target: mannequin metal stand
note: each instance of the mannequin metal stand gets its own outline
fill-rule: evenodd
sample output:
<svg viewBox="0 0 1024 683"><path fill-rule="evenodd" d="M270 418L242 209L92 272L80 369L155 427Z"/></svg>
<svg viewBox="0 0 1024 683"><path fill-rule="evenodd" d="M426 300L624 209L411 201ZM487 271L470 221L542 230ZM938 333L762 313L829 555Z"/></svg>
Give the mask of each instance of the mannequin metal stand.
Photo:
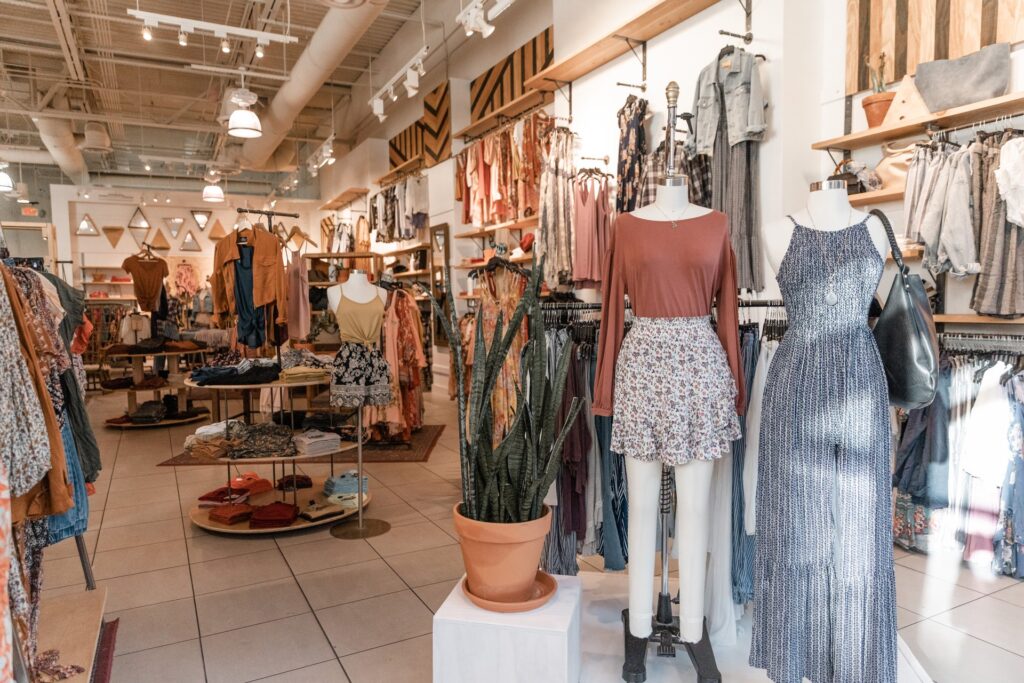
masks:
<svg viewBox="0 0 1024 683"><path fill-rule="evenodd" d="M364 518L363 512L364 502L363 477L363 425L362 408L357 410L357 477L358 497L357 502L358 510L356 523L348 522L341 523L332 527L330 532L333 537L349 540L370 538L382 535L388 532L392 526L387 522L379 519Z"/></svg>
<svg viewBox="0 0 1024 683"><path fill-rule="evenodd" d="M679 617L673 615L672 604L679 604L679 597L671 598L669 583L669 526L672 522L673 506L672 473L669 468L663 468L660 499L661 549L661 583L655 615L652 619L652 632L647 641L630 635L628 625L628 609L623 610L622 617L626 639L626 662L623 668L623 680L629 683L643 683L646 679L646 668L644 664L647 643L657 643L657 656L676 658L676 648L684 647L697 673L697 683L719 683L722 679L710 641L705 620L701 641L694 643L681 641Z"/></svg>

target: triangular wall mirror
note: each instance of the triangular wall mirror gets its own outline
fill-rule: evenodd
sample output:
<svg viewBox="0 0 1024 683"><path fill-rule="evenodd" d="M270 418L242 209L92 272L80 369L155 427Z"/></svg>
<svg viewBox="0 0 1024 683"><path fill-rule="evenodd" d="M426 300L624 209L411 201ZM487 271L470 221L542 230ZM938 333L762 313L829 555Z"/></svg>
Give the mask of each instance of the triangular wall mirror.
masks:
<svg viewBox="0 0 1024 683"><path fill-rule="evenodd" d="M191 210L191 213L200 231L204 231L212 215L212 211L206 210Z"/></svg>
<svg viewBox="0 0 1024 683"><path fill-rule="evenodd" d="M140 208L136 208L136 209L128 223L128 228L143 228L148 230L151 225Z"/></svg>
<svg viewBox="0 0 1024 683"><path fill-rule="evenodd" d="M178 217L164 217L163 220L168 229L173 239L177 238L185 219Z"/></svg>
<svg viewBox="0 0 1024 683"><path fill-rule="evenodd" d="M90 216L86 213L81 220L76 230L76 235L89 236L95 236L100 234Z"/></svg>
<svg viewBox="0 0 1024 683"><path fill-rule="evenodd" d="M105 226L101 229L113 248L116 248L125 231L125 228L120 226Z"/></svg>
<svg viewBox="0 0 1024 683"><path fill-rule="evenodd" d="M198 242L194 233L190 229L185 235L180 247L181 251L186 251L195 252L202 251L202 248Z"/></svg>

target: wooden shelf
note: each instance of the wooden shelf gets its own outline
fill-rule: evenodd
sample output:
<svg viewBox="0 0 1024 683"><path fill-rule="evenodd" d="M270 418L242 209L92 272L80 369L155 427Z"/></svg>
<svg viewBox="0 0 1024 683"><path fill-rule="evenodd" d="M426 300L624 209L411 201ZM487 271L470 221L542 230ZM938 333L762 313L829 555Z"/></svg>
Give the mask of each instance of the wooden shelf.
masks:
<svg viewBox="0 0 1024 683"><path fill-rule="evenodd" d="M361 197L366 196L369 192L368 188L354 187L345 190L326 203L318 208L322 211L328 211L342 208L350 204Z"/></svg>
<svg viewBox="0 0 1024 683"><path fill-rule="evenodd" d="M134 296L125 296L123 297L85 297L86 302L98 303L96 302L104 303L108 302L113 303L125 303L138 301Z"/></svg>
<svg viewBox="0 0 1024 683"><path fill-rule="evenodd" d="M472 271L484 267L488 262L484 261L473 263L461 263L451 267L455 270L459 270ZM518 264L531 263L533 259L531 254L525 254L524 256L509 258L508 261Z"/></svg>
<svg viewBox="0 0 1024 683"><path fill-rule="evenodd" d="M423 155L418 155L411 158L405 162L394 168L388 173L376 179L375 184L379 186L387 185L394 181L403 174L416 170L421 167L424 161Z"/></svg>
<svg viewBox="0 0 1024 683"><path fill-rule="evenodd" d="M901 251L904 261L913 261L923 259L924 245L918 244L912 244L901 247ZM892 262L894 260L890 252L887 258L887 261Z"/></svg>
<svg viewBox="0 0 1024 683"><path fill-rule="evenodd" d="M401 279L414 278L426 276L430 276L430 271L426 269L417 270L407 271L399 273L394 273L393 276L396 279Z"/></svg>
<svg viewBox="0 0 1024 683"><path fill-rule="evenodd" d="M536 228L539 222L538 216L530 217L516 220L484 227L470 231L455 234L453 237L457 239L477 239L491 235L501 230L507 230L520 232Z"/></svg>
<svg viewBox="0 0 1024 683"><path fill-rule="evenodd" d="M905 137L924 134L929 126L944 128L961 126L1002 116L1024 112L1024 92L1019 92L906 120L895 125L875 127L859 132L814 143L811 148L817 150L838 149L854 150Z"/></svg>
<svg viewBox="0 0 1024 683"><path fill-rule="evenodd" d="M525 84L528 89L554 91L559 83L572 82L630 51L629 41L637 42L649 40L715 4L718 0L663 0L589 46L566 58L562 59L528 79Z"/></svg>
<svg viewBox="0 0 1024 683"><path fill-rule="evenodd" d="M989 324L1012 325L1024 325L1024 318L1011 319L980 315L976 314L936 314L933 321L938 324Z"/></svg>
<svg viewBox="0 0 1024 683"><path fill-rule="evenodd" d="M404 255L432 249L431 245L427 243L420 243L406 248L375 254L378 256L383 257Z"/></svg>
<svg viewBox="0 0 1024 683"><path fill-rule="evenodd" d="M307 253L302 256L307 259L342 259L349 258L353 259L376 258L383 255L373 252L340 252L336 253L326 252L320 252L318 253Z"/></svg>
<svg viewBox="0 0 1024 683"><path fill-rule="evenodd" d="M513 100L456 133L454 137L462 139L479 137L500 126L504 119L511 118L537 107L549 104L553 101L553 92L539 90L530 90L525 94Z"/></svg>
<svg viewBox="0 0 1024 683"><path fill-rule="evenodd" d="M880 190L861 193L848 196L851 206L861 206L872 205L892 201L901 201L905 193L905 187L902 186L893 188L884 188Z"/></svg>
<svg viewBox="0 0 1024 683"><path fill-rule="evenodd" d="M476 301L480 299L480 295L474 294L475 295L463 294L458 294L455 298L459 300L468 301Z"/></svg>
<svg viewBox="0 0 1024 683"><path fill-rule="evenodd" d="M38 651L56 650L60 652L60 664L75 664L84 668L84 673L64 679L70 683L88 683L91 679L99 641L107 597L107 588L99 585L94 591L80 590L53 597L43 597L40 607L38 645Z"/></svg>

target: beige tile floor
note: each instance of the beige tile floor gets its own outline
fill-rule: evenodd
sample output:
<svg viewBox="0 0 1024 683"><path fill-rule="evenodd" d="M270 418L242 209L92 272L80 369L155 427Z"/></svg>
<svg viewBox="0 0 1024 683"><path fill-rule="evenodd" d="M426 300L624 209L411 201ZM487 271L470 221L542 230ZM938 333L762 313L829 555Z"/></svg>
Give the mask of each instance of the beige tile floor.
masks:
<svg viewBox="0 0 1024 683"><path fill-rule="evenodd" d="M186 515L196 496L222 483L221 468L159 468L155 465L177 453L193 427L127 432L103 429L101 421L122 411L123 396L95 397L88 406L103 452L104 472L91 501L90 531L86 535L97 581L108 588L107 618L120 618L113 677L117 683L285 681L419 682L431 679L431 618L464 571L449 512L460 496L455 407L440 390L427 396L427 422L449 425L427 463L367 464L374 500L368 514L391 522L393 531L376 539L347 541L331 537L327 528L295 535L254 538L219 537L191 526ZM978 681L1024 683L1024 583L963 566L955 557L897 552L896 571L900 632L936 682ZM73 543L66 542L46 551L44 592L54 595L85 589ZM601 571L601 557L587 557L580 563L583 571ZM304 467L313 476L326 474L326 464Z"/></svg>

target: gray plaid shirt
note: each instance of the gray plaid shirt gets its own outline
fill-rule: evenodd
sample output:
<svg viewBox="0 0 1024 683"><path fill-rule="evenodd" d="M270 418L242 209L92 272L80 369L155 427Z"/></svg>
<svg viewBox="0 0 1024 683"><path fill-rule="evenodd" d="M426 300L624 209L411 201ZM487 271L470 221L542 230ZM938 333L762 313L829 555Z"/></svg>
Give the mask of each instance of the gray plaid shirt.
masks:
<svg viewBox="0 0 1024 683"><path fill-rule="evenodd" d="M705 155L687 155L683 142L676 142L676 159L679 173L687 176L690 203L709 208L711 204L711 169L710 158ZM646 156L640 178L640 194L637 204L638 208L653 203L655 199L657 186L664 179L666 171L665 146L663 142L656 150Z"/></svg>

